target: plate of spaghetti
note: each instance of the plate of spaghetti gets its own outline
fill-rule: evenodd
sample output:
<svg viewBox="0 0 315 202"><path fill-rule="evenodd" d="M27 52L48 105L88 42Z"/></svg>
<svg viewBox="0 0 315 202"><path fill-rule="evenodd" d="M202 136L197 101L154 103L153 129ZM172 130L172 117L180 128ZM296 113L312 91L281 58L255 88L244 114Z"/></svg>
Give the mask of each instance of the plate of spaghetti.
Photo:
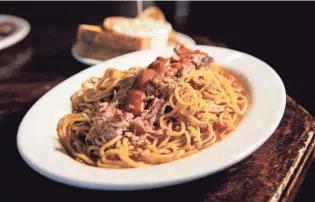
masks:
<svg viewBox="0 0 315 202"><path fill-rule="evenodd" d="M66 184L84 188L110 190L126 190L147 189L177 184L197 179L224 169L246 158L267 140L279 124L284 111L286 94L282 80L270 66L262 61L245 53L229 49L207 46L198 46L188 47L181 45L174 47L161 50L146 50L123 55L87 69L67 79L51 90L35 103L22 120L17 134L17 146L22 157L31 168L50 179Z"/></svg>

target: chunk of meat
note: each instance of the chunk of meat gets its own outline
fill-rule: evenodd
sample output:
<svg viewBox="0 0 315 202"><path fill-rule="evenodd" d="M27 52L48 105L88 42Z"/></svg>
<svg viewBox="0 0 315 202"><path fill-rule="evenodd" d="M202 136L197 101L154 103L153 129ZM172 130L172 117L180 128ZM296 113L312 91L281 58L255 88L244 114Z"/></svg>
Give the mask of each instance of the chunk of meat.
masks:
<svg viewBox="0 0 315 202"><path fill-rule="evenodd" d="M175 60L179 61L181 69L177 72L177 76L180 77L187 74L196 69L203 68L210 68L210 63L212 63L214 59L207 54L206 53L199 50L192 50L182 45L180 46L175 47L174 52L175 50L176 55L173 56L174 60Z"/></svg>
<svg viewBox="0 0 315 202"><path fill-rule="evenodd" d="M158 94L158 89L154 86L152 82L149 82L146 87L145 90L146 94L149 96L157 96Z"/></svg>
<svg viewBox="0 0 315 202"><path fill-rule="evenodd" d="M145 92L141 90L133 90L129 92L125 100L125 109L126 111L131 113L135 116L139 116L141 115L143 110L144 110L144 102L146 95L145 97Z"/></svg>
<svg viewBox="0 0 315 202"><path fill-rule="evenodd" d="M135 134L139 136L140 135L144 134L148 129L147 129L149 126L148 122L143 120L141 117L136 117L138 118L135 118L131 127Z"/></svg>
<svg viewBox="0 0 315 202"><path fill-rule="evenodd" d="M118 109L115 104L102 103L100 107L96 114L92 119L92 123L91 124L92 126L90 131L87 135L86 139L92 141L97 137L109 140L119 135L122 135L124 131L128 129L132 122L134 117L133 114L129 113L125 113Z"/></svg>
<svg viewBox="0 0 315 202"><path fill-rule="evenodd" d="M165 114L170 112L171 110L172 112L172 107L170 106L168 101L164 103L160 109L158 113L157 121L160 117L161 116Z"/></svg>
<svg viewBox="0 0 315 202"><path fill-rule="evenodd" d="M134 84L136 77L134 74L133 76L127 77L121 80L120 82L119 89L116 90L118 91L114 91L114 95L112 101L110 102L116 102L120 105L123 104L123 100L124 100L127 94Z"/></svg>
<svg viewBox="0 0 315 202"><path fill-rule="evenodd" d="M153 79L156 74L156 71L152 69L147 69L143 70L139 76L137 81L137 85L142 89L146 88L147 84Z"/></svg>
<svg viewBox="0 0 315 202"><path fill-rule="evenodd" d="M132 126L131 126L135 133L135 134L140 135L146 133L152 134L156 134L159 135L164 133L162 132L164 131L155 129L154 124L159 119L160 115L159 111L161 110L165 102L165 100L163 99L154 98L151 103L151 104L150 108L143 113L141 117L138 117L134 119Z"/></svg>
<svg viewBox="0 0 315 202"><path fill-rule="evenodd" d="M178 71L176 76L179 77L181 77L188 74L196 69L194 64L193 64L189 62L185 63L184 62L181 66L181 67Z"/></svg>
<svg viewBox="0 0 315 202"><path fill-rule="evenodd" d="M174 92L175 88L178 86L179 82L177 77L172 77L158 76L154 78L153 77L152 83L157 89L160 92L158 93L163 93L163 97L168 98L171 93Z"/></svg>
<svg viewBox="0 0 315 202"><path fill-rule="evenodd" d="M157 75L171 77L177 76L178 77L182 77L182 76L187 74L196 69L198 69L202 67L210 68L210 63L214 61L213 60L208 54L199 50L193 50L189 49L183 45L178 45L180 46L176 46L174 50L175 54L171 57L170 58L158 57L155 61L150 64L148 68L155 71ZM150 79L152 78L151 76Z"/></svg>
<svg viewBox="0 0 315 202"><path fill-rule="evenodd" d="M158 57L155 61L150 64L148 68L151 69L155 70L159 75L163 75L169 71L170 61L168 58L160 57Z"/></svg>
<svg viewBox="0 0 315 202"><path fill-rule="evenodd" d="M160 129L156 130L152 124L150 124L148 120L143 119L143 117L138 117L136 118L135 118L131 127L134 132L137 136L142 135L146 133L152 134L155 135L160 135L164 134L164 131Z"/></svg>
<svg viewBox="0 0 315 202"><path fill-rule="evenodd" d="M151 106L147 111L143 113L142 117L147 120L148 120L150 124L152 124L157 121L158 121L158 118L159 112L165 102L165 100L163 99L154 98L154 99L151 104Z"/></svg>

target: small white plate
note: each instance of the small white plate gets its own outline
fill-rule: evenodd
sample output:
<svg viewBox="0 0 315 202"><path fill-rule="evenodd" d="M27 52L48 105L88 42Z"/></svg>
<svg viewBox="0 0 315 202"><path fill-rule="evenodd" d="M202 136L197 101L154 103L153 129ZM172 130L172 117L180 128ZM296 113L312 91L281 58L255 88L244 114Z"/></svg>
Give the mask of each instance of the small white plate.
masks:
<svg viewBox="0 0 315 202"><path fill-rule="evenodd" d="M26 20L15 16L7 15L0 15L0 23L5 22L10 22L14 24L16 26L14 31L13 33L9 35L4 37L0 37L0 50L4 49L13 45L21 41L22 40L29 34L30 30L30 25Z"/></svg>
<svg viewBox="0 0 315 202"><path fill-rule="evenodd" d="M286 100L285 88L281 79L278 75L269 65L254 57L244 53L228 49L209 46L194 46L210 54L217 63L225 66L243 79L249 91L250 101L250 107L248 112L241 122L238 128L224 139L205 149L191 156L168 163L149 167L125 169L107 169L94 167L82 164L56 149L61 148L56 130L57 124L60 118L71 112L70 96L81 87L82 82L93 76L102 76L106 68L113 67L127 69L133 66L145 66L151 63L158 56L169 56L173 54L172 47L164 50L149 50L130 53L110 60L82 71L64 81L50 91L37 101L24 117L18 129L17 142L18 149L22 157L30 167L39 173L53 180L78 187L106 190L126 190L147 189L172 185L190 181L219 171L239 162L251 154L263 144L271 135L279 124L284 112Z"/></svg>
<svg viewBox="0 0 315 202"><path fill-rule="evenodd" d="M105 61L101 60L93 59L90 58L82 57L77 54L74 49L74 47L72 47L71 52L73 57L78 61L84 64L89 65L94 65L99 64ZM191 46L196 45L196 42L190 37L189 36L182 33L177 32L177 34L176 36L178 41L188 46Z"/></svg>

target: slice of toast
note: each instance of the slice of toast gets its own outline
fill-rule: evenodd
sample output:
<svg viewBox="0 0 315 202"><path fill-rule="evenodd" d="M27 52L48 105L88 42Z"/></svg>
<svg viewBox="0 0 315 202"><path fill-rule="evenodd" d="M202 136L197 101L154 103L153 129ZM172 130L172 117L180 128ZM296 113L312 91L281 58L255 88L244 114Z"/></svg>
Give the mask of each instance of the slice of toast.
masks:
<svg viewBox="0 0 315 202"><path fill-rule="evenodd" d="M77 40L86 42L87 43L91 43L96 35L98 35L102 33L103 31L101 27L100 26L92 25L80 24L77 33Z"/></svg>
<svg viewBox="0 0 315 202"><path fill-rule="evenodd" d="M81 56L90 58L104 60L124 54L130 52L147 49L151 49L151 42L149 38L131 36L119 33L113 31L114 24L121 20L133 20L133 18L124 17L118 16L106 17L103 22L103 26L81 24L78 29L77 40L74 48L77 54ZM162 21L166 21L163 12L159 8L155 7L151 7L144 10L145 11L136 17L139 18L151 18ZM175 30L172 30L169 35L168 45L174 45L177 43L176 38L176 34Z"/></svg>
<svg viewBox="0 0 315 202"><path fill-rule="evenodd" d="M88 44L101 45L110 49L122 51L126 52L130 52L140 50L149 49L151 48L151 44L150 39L146 38L139 37L126 35L118 33L112 31L107 28L103 30L101 27L92 25L80 25L79 28L77 38L78 41L82 41Z"/></svg>
<svg viewBox="0 0 315 202"><path fill-rule="evenodd" d="M161 21L166 21L166 19L164 13L157 7L150 7L146 9L136 17L139 18L148 18L148 17Z"/></svg>

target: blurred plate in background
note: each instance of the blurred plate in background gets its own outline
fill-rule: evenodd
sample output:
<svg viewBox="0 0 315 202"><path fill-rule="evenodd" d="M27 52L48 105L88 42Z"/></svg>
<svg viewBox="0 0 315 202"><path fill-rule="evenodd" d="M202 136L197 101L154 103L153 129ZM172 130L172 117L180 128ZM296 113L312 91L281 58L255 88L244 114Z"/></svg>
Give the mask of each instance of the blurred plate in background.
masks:
<svg viewBox="0 0 315 202"><path fill-rule="evenodd" d="M1 36L0 34L0 50L4 49L13 45L21 41L22 40L29 34L30 30L30 24L24 19L14 16L1 14L0 17L0 25L3 23L9 23L13 25L13 32L5 36Z"/></svg>

